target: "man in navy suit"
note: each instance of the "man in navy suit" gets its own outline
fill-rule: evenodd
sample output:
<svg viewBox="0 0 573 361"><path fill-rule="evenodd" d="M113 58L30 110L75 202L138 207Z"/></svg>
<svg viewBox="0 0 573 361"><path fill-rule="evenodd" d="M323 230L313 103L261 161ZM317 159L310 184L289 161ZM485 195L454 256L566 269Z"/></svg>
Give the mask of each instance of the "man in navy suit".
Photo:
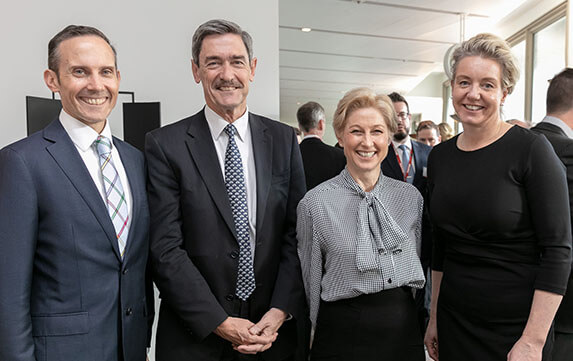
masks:
<svg viewBox="0 0 573 361"><path fill-rule="evenodd" d="M427 183L427 160L432 147L411 139L409 135L411 127L411 115L406 98L395 92L388 95L392 101L397 116L398 128L388 149L388 153L381 166L384 175L398 180L407 182L414 185L420 192L425 200ZM430 265L432 247L431 228L426 208L425 209L422 221L422 243L421 248L420 259L426 275ZM429 317L428 308L425 301L425 288L416 292L416 302L420 324L420 329L424 334L428 315Z"/></svg>
<svg viewBox="0 0 573 361"><path fill-rule="evenodd" d="M192 39L192 69L195 81L202 84L206 106L193 116L149 133L146 139L146 153L149 170L148 186L151 220L151 255L155 279L162 300L158 324L156 355L157 361L208 360L292 360L297 340L297 322L304 319L304 293L295 237L296 207L305 192L304 172L296 136L292 127L249 112L247 108L248 85L254 78L257 61L252 55L252 38L236 24L225 20L211 20L198 27Z"/></svg>
<svg viewBox="0 0 573 361"><path fill-rule="evenodd" d="M149 216L145 190L145 172L143 155L133 147L111 136L110 127L106 119L116 103L120 78L116 65L115 51L104 34L92 27L69 25L49 42L48 67L44 74L45 82L51 90L60 94L63 108L59 116L43 130L4 148L0 152L0 360L21 361L47 360L70 361L145 361L149 338L149 321L153 317L151 285L146 276Z"/></svg>
<svg viewBox="0 0 573 361"><path fill-rule="evenodd" d="M566 168L569 192L570 209L573 218L573 68L566 68L552 79L548 88L546 102L546 110L547 114L541 122L532 128L533 131L544 135L552 145L556 153ZM564 361L572 359L573 351L573 273L571 273L568 284L567 291L564 296L555 318L554 333L555 338L552 355L554 361Z"/></svg>
<svg viewBox="0 0 573 361"><path fill-rule="evenodd" d="M321 183L339 174L346 165L346 159L342 150L326 144L322 141L326 126L325 113L323 108L320 104L311 101L304 104L297 111L297 120L304 137L299 145L303 161L307 190L309 190Z"/></svg>

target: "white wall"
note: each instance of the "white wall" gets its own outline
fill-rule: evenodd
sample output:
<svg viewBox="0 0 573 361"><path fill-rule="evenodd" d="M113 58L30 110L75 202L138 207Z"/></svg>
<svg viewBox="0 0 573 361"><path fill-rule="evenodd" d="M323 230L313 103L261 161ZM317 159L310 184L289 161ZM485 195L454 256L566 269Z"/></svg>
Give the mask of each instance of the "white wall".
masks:
<svg viewBox="0 0 573 361"><path fill-rule="evenodd" d="M52 36L69 24L94 25L107 35L118 51L118 66L122 76L120 90L135 91L136 101L161 101L161 124L168 124L194 113L202 107L204 103L201 86L194 83L190 65L192 32L203 22L213 18L225 18L236 22L251 34L254 40L254 51L259 60L254 83L249 96L249 110L278 120L279 113L278 14L278 0L245 0L241 1L219 0L200 1L102 0L93 3L68 0L34 1L19 1L9 2L3 0L0 12L0 43L2 47L0 65L3 75L0 84L0 148L26 135L25 95L50 97L51 93L44 83L42 75L47 66L47 44ZM121 137L122 117L119 101L110 119L113 133ZM120 95L120 100L129 101L129 97Z"/></svg>

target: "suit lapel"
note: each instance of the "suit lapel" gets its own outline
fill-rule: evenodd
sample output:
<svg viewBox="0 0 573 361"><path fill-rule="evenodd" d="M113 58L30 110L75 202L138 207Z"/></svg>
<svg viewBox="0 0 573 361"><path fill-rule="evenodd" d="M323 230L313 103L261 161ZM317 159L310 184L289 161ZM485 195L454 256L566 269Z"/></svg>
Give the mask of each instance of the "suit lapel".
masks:
<svg viewBox="0 0 573 361"><path fill-rule="evenodd" d="M261 235L261 228L263 223L268 196L270 190L272 174L272 155L273 145L271 136L267 132L267 128L262 122L258 116L249 113L249 124L251 131L254 158L256 171L257 209L256 225L257 235Z"/></svg>
<svg viewBox="0 0 573 361"><path fill-rule="evenodd" d="M124 255L125 258L130 254L130 250L135 236L138 231L136 222L139 218L139 212L141 205L141 198L140 196L142 188L144 191L144 186L141 174L143 173L138 163L131 157L129 153L131 150L121 141L114 137L113 142L118 151L125 171L128 179L132 202L131 219L128 238Z"/></svg>
<svg viewBox="0 0 573 361"><path fill-rule="evenodd" d="M391 142L389 146L387 156L388 164L392 174L385 174L385 175L398 180L404 180L404 176L396 157L397 157L396 153L395 152L394 147Z"/></svg>
<svg viewBox="0 0 573 361"><path fill-rule="evenodd" d="M224 182L224 178L220 168L215 147L212 138L203 110L190 119L188 131L189 136L186 142L190 154L196 165L200 175L210 195L221 214L225 222L235 237L237 237L233 219L232 212Z"/></svg>
<svg viewBox="0 0 573 361"><path fill-rule="evenodd" d="M423 176L423 165L421 159L421 151L419 145L416 141L412 140L411 143L412 143L413 155L414 156L415 172L413 182L413 184L418 184L420 180Z"/></svg>
<svg viewBox="0 0 573 361"><path fill-rule="evenodd" d="M49 124L44 130L44 138L55 143L48 146L47 150L51 155L65 174L91 210L106 234L118 259L121 259L119 251L114 227L112 223L105 205L96 186L75 146L58 120Z"/></svg>

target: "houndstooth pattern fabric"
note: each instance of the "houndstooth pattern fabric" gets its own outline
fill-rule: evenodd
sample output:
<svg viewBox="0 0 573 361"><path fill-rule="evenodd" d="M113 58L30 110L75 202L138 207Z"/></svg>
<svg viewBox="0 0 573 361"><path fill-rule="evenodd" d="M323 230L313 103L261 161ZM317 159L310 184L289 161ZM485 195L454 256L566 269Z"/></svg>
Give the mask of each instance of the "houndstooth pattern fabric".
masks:
<svg viewBox="0 0 573 361"><path fill-rule="evenodd" d="M239 244L239 264L236 291L236 296L243 301L247 300L255 288L255 281L249 234L248 215L247 198L241 156L235 140L236 129L233 124L228 124L224 130L228 134L229 140L225 155L225 184L231 207L236 231Z"/></svg>
<svg viewBox="0 0 573 361"><path fill-rule="evenodd" d="M106 199L106 203L109 215L115 228L120 254L123 259L125 250L128 237L129 229L128 225L129 221L129 213L124 191L116 168L113 162L111 154L112 145L109 138L99 135L94 144L98 152L100 167L103 177Z"/></svg>
<svg viewBox="0 0 573 361"><path fill-rule="evenodd" d="M425 280L419 257L421 238L421 223L423 200L420 194L412 185L380 175L378 182L371 192L364 192L345 168L340 175L325 182L308 192L298 205L297 212L297 230L298 252L302 268L304 284L312 322L315 326L321 299L328 302L374 293L387 289L405 286L416 288L423 288Z"/></svg>

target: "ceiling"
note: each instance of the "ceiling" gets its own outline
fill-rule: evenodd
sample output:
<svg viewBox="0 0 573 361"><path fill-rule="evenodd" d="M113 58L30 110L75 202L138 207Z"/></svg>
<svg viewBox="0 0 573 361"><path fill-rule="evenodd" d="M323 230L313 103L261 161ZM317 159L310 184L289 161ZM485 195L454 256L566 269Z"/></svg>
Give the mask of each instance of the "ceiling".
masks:
<svg viewBox="0 0 573 361"><path fill-rule="evenodd" d="M338 101L346 91L356 87L367 86L384 93L396 91L406 95L431 73L443 71L443 60L445 52L463 36L467 38L479 32L490 31L497 22L527 1L520 0L320 0L279 0L279 23L280 103L281 121L296 125L296 111L301 104L312 100L323 104L330 122ZM312 28L310 32L300 31L304 27Z"/></svg>

